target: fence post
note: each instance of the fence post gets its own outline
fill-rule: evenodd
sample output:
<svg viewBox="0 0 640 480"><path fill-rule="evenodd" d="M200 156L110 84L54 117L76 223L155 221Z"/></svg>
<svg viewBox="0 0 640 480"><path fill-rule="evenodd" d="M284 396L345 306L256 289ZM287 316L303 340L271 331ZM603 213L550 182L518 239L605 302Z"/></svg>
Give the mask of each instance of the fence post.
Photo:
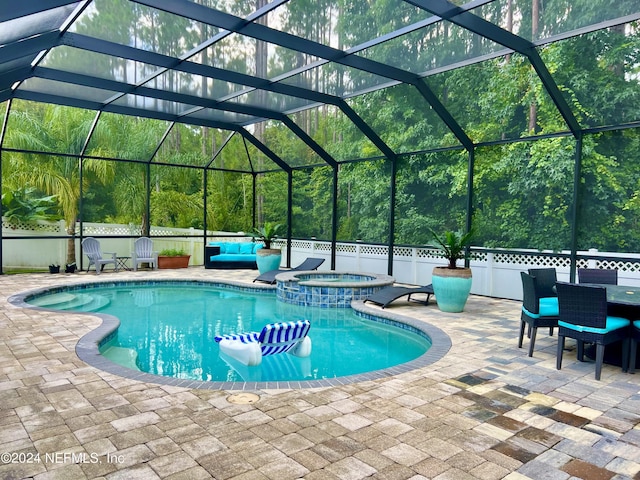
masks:
<svg viewBox="0 0 640 480"><path fill-rule="evenodd" d="M66 264L67 260L67 245L68 239L61 239L58 243L60 250L58 256L60 260L60 265ZM63 220L59 220L58 225L59 233L64 236L66 235L66 222Z"/></svg>
<svg viewBox="0 0 640 480"><path fill-rule="evenodd" d="M494 291L494 262L495 258L494 253L488 251L486 259L487 262L485 277L485 285L488 285L488 291L485 292L485 295L492 296Z"/></svg>
<svg viewBox="0 0 640 480"><path fill-rule="evenodd" d="M193 258L195 251L195 242L194 238L195 230L192 226L189 229L189 237L190 253Z"/></svg>
<svg viewBox="0 0 640 480"><path fill-rule="evenodd" d="M588 262L588 268L593 268L593 269L597 268L598 260L596 259L589 259ZM590 255L598 252L598 249L594 248L592 248L588 250L588 251Z"/></svg>

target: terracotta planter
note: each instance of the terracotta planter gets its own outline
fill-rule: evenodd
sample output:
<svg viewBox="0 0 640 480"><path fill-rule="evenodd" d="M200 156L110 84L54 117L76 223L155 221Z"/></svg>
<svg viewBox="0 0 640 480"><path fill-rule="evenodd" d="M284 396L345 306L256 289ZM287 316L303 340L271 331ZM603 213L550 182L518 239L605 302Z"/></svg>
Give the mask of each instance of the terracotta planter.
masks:
<svg viewBox="0 0 640 480"><path fill-rule="evenodd" d="M437 304L440 310L444 312L462 312L470 292L472 283L472 273L470 268L462 268L450 269L446 267L434 267L432 275L432 283Z"/></svg>
<svg viewBox="0 0 640 480"><path fill-rule="evenodd" d="M181 256L158 256L158 269L166 269L187 268L190 260L190 255L185 255Z"/></svg>

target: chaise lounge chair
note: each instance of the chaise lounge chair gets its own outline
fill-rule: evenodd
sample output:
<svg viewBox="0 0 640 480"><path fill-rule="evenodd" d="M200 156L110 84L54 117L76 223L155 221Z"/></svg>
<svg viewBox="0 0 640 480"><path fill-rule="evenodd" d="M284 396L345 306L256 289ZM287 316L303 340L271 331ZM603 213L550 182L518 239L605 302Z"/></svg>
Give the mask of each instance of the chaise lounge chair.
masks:
<svg viewBox="0 0 640 480"><path fill-rule="evenodd" d="M363 303L368 301L379 305L384 308L394 301L404 296L408 295L407 300L426 305L428 305L430 298L434 293L433 286L430 284L425 286L415 287L390 286L382 289L366 298ZM410 297L415 294L426 294L427 296L426 300L420 300Z"/></svg>
<svg viewBox="0 0 640 480"><path fill-rule="evenodd" d="M311 340L307 335L311 323L307 320L300 321L282 322L268 324L259 332L253 332L215 336L215 341L219 343L221 352L245 365L250 366L260 365L263 356L287 353L304 358L311 354Z"/></svg>
<svg viewBox="0 0 640 480"><path fill-rule="evenodd" d="M296 267L289 269L279 269L266 272L262 274L255 278L253 282L259 281L267 283L272 284L276 282L275 278L279 273L295 271L303 271L316 270L325 260L321 258L317 258L309 257Z"/></svg>

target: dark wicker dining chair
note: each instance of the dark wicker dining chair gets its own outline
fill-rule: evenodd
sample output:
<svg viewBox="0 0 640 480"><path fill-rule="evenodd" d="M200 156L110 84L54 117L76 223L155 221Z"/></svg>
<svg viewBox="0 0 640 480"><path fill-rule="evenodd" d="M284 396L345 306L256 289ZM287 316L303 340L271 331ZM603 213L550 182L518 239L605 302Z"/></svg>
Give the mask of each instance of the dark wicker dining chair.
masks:
<svg viewBox="0 0 640 480"><path fill-rule="evenodd" d="M561 369L563 353L566 337L573 338L577 341L577 359L582 363L584 355L584 342L596 343L596 362L595 379L600 381L605 348L608 344L618 341L623 340L622 359L622 368L625 372L627 368L629 350L628 345L630 320L607 315L607 296L605 287L590 286L558 282L556 286L559 306L558 340L556 366L559 371Z"/></svg>
<svg viewBox="0 0 640 480"><path fill-rule="evenodd" d="M587 283L590 284L606 284L617 285L618 281L618 271L614 269L583 268L579 268L578 271L578 279L581 284Z"/></svg>
<svg viewBox="0 0 640 480"><path fill-rule="evenodd" d="M636 360L637 352L637 346L640 341L640 320L636 320L631 327L630 351L629 366L628 373L635 373Z"/></svg>
<svg viewBox="0 0 640 480"><path fill-rule="evenodd" d="M535 276L540 297L557 297L557 294L555 290L555 285L557 281L557 274L555 268L530 268L528 271L529 275Z"/></svg>
<svg viewBox="0 0 640 480"><path fill-rule="evenodd" d="M525 272L521 272L521 276L523 289L523 303L521 311L521 320L518 347L522 348L524 335L525 325L529 325L529 334L530 340L528 356L532 357L534 349L537 331L538 327L549 327L551 336L554 328L558 326L558 307L557 298L542 297L537 277L530 275Z"/></svg>

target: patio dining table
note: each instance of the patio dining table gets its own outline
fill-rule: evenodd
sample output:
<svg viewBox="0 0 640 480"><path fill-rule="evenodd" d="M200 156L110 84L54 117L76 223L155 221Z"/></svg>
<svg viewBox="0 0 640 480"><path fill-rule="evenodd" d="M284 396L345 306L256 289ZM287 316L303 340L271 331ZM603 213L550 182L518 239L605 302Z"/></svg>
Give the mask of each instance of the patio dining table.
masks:
<svg viewBox="0 0 640 480"><path fill-rule="evenodd" d="M630 319L632 321L640 319L640 287L634 286L603 284L582 284L587 285L602 287L606 288L607 295L608 313L612 315ZM622 346L621 341L608 346L605 350L604 362L610 364L621 366ZM587 347L584 354L591 359L595 359L595 347ZM638 349L638 353L636 365L640 365L640 349Z"/></svg>
<svg viewBox="0 0 640 480"><path fill-rule="evenodd" d="M594 284L596 286L605 287L607 292L607 299L608 305L614 308L619 306L634 307L638 309L636 317L640 318L640 287L632 286L616 285ZM633 309L629 309L630 312Z"/></svg>

